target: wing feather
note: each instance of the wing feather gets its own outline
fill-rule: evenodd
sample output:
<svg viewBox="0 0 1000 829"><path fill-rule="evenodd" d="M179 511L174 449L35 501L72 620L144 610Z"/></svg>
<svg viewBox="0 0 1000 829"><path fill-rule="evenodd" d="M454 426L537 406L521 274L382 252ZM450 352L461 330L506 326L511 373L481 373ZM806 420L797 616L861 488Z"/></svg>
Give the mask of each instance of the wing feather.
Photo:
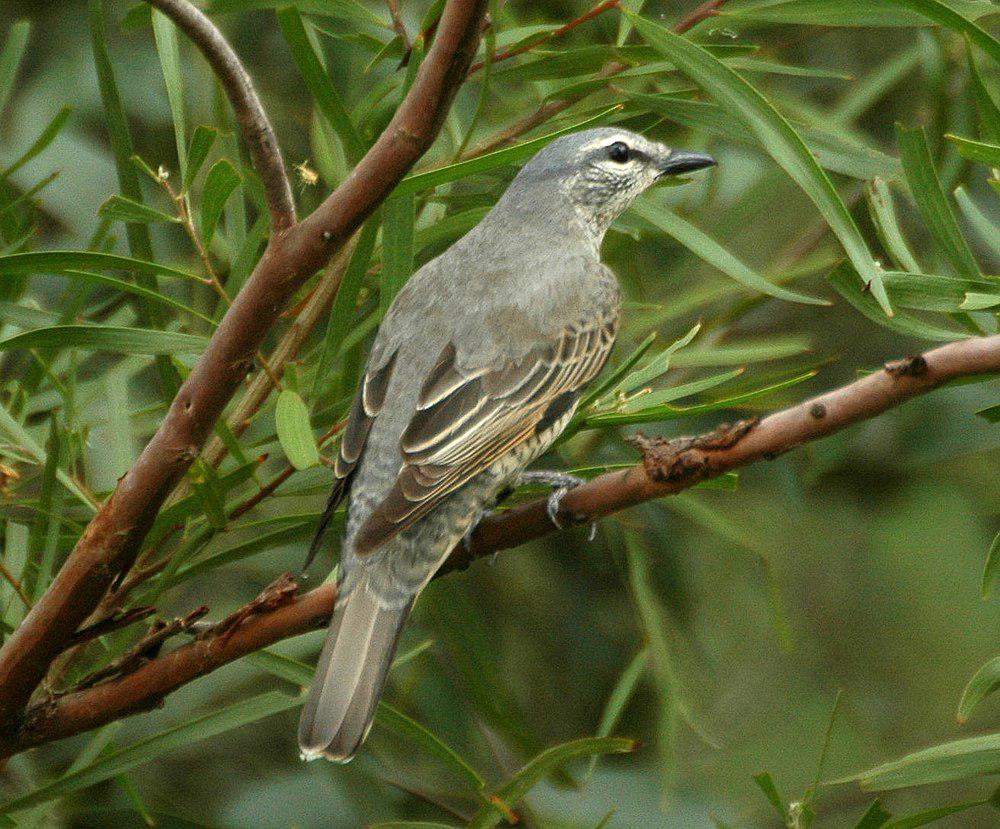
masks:
<svg viewBox="0 0 1000 829"><path fill-rule="evenodd" d="M584 385L598 375L608 356L617 330L617 314L609 312L606 318L579 323L564 330L555 342L532 350L520 359L507 361L488 370L463 371L457 363L457 350L449 342L423 385L416 412L402 435L403 462L395 484L359 529L353 544L358 555L373 551L437 506L445 497L551 423L545 416L553 405L564 413L572 407Z"/></svg>

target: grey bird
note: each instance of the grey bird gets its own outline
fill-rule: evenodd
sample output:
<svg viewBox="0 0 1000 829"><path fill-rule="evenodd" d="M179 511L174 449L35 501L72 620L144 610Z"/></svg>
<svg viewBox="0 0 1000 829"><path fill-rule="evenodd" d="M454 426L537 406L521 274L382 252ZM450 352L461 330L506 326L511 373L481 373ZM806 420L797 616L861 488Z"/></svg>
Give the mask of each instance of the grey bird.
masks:
<svg viewBox="0 0 1000 829"><path fill-rule="evenodd" d="M403 626L418 594L500 491L516 485L525 467L549 447L571 419L583 390L604 367L618 330L620 294L613 272L600 261L600 247L606 230L637 196L664 176L697 170L715 163L705 154L675 150L620 128L597 128L568 135L551 142L523 167L499 201L480 223L438 257L420 268L396 296L377 334L344 434L335 467L335 484L310 552L310 561L338 504L350 492L337 602L311 690L301 716L298 737L303 759L350 760L368 733ZM554 520L561 490L549 503Z"/></svg>

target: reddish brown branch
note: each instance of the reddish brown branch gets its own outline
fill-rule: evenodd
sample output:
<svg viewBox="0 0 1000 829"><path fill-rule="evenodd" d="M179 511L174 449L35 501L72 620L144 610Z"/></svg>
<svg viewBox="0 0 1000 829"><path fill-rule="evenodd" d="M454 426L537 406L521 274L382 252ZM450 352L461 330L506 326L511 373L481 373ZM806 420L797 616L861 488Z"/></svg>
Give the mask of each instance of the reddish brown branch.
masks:
<svg viewBox="0 0 1000 829"><path fill-rule="evenodd" d="M607 473L569 492L562 501L560 519L568 523L585 523L648 500L679 492L701 481L764 458L772 458L798 446L878 415L956 378L1000 372L1000 335L953 342L922 355L891 363L882 370L837 389L763 418L721 427L701 437L666 440L638 439L644 462L623 471ZM336 599L336 587L329 583L301 596L292 596L293 583L286 578L271 586L260 598L226 620L222 626L212 626L196 640L140 665L129 673L33 706L21 723L0 732L0 758L158 706L171 691L227 663L281 640L324 625ZM473 560L555 532L542 499L487 517L477 528L470 551L459 545L441 572L468 566Z"/></svg>
<svg viewBox="0 0 1000 829"><path fill-rule="evenodd" d="M619 7L620 0L605 0L570 22L547 33L541 34L538 38L511 49L506 50L495 55L493 59L494 63L503 61L532 50L545 43L561 36L609 10ZM476 62L469 70L469 76L484 68L485 62Z"/></svg>
<svg viewBox="0 0 1000 829"><path fill-rule="evenodd" d="M247 70L228 42L209 18L187 0L146 0L170 18L196 45L209 63L226 93L232 106L255 168L260 176L264 186L273 232L280 233L292 227L296 221L296 211L292 190L276 135Z"/></svg>
<svg viewBox="0 0 1000 829"><path fill-rule="evenodd" d="M179 391L159 429L90 524L50 586L0 650L0 723L12 728L52 662L102 599L112 582L131 567L161 505L201 451L223 409L253 365L253 357L288 301L303 282L340 250L356 229L366 220L434 140L474 54L487 0L448 0L435 39L407 95L384 132L346 180L306 220L287 228L291 214L280 205L273 206L275 230L261 259L219 325L198 362ZM253 89L235 55L212 24L184 0L159 0L154 4L168 14L206 53L230 94L243 95L237 114L255 114L260 108L247 97ZM243 128L259 139L257 152L274 149L269 158L262 158L262 177L274 175L268 189L273 199L278 188L277 171L267 172L281 156L264 126L252 118Z"/></svg>

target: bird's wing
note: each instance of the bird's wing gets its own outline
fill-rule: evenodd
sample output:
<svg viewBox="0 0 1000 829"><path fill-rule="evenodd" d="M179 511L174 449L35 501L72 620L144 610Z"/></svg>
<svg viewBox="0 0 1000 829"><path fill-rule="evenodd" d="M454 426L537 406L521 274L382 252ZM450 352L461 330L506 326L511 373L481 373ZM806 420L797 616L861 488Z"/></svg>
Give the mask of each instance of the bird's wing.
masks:
<svg viewBox="0 0 1000 829"><path fill-rule="evenodd" d="M415 413L401 436L403 463L390 491L361 526L353 542L357 555L371 552L425 515L448 495L523 442L547 428L573 407L583 387L600 372L612 347L617 329L617 313L610 310L604 317L566 328L555 341L531 350L521 358L466 372L457 364L455 346L449 342L424 383Z"/></svg>
<svg viewBox="0 0 1000 829"><path fill-rule="evenodd" d="M321 547L328 526L337 508L347 493L351 479L362 453L373 423L384 405L387 390L398 352L394 352L390 358L377 368L366 372L353 402L334 467L335 481L306 558L304 569L308 568Z"/></svg>

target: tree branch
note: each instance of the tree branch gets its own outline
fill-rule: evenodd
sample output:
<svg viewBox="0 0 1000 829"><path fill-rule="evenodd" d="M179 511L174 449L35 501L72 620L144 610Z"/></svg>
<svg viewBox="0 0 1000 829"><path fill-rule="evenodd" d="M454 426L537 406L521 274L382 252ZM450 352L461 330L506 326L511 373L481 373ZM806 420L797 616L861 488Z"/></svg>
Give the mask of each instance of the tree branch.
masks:
<svg viewBox="0 0 1000 829"><path fill-rule="evenodd" d="M634 440L643 453L643 462L626 470L604 474L567 493L561 504L560 521L584 524L639 503L682 491L701 481L762 459L771 459L791 449L875 416L955 379L1000 372L1000 335L957 341L918 356L889 363L880 371L790 408L732 426L724 425L702 437L649 440L641 437ZM278 641L324 625L336 600L336 586L327 583L301 596L293 595L294 584L288 577L265 591L259 599L174 651L147 661L132 672L40 703L29 709L22 723L0 731L0 757L106 724L122 717L158 706L169 693L212 670ZM477 528L470 551L459 545L438 574L466 567L476 559L555 532L541 499L487 517Z"/></svg>
<svg viewBox="0 0 1000 829"><path fill-rule="evenodd" d="M302 283L332 257L387 196L434 139L475 52L487 0L447 0L434 41L406 97L386 129L347 179L305 220L283 231L279 221L261 260L223 318L199 360L180 389L160 427L92 521L48 589L0 649L0 725L13 729L50 665L117 578L129 569L161 505L203 448L216 421L253 364L253 358L279 314ZM231 94L241 94L239 111L250 114L260 107L247 99L250 80L213 24L184 0L156 0L155 5L173 18L205 52ZM256 121L250 121L250 134L267 138Z"/></svg>
<svg viewBox="0 0 1000 829"><path fill-rule="evenodd" d="M211 20L188 0L146 0L150 5L158 9L175 23L200 50L214 71L232 106L255 168L260 176L264 187L273 232L281 233L296 224L296 211L292 190L276 135L247 70L228 42Z"/></svg>

